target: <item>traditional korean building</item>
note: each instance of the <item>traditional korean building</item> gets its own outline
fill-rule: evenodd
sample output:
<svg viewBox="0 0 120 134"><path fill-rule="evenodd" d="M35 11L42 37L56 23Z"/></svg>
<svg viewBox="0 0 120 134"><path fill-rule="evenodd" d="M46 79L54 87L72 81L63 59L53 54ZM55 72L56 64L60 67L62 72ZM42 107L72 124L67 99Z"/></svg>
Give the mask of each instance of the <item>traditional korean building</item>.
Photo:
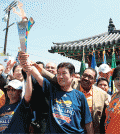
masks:
<svg viewBox="0 0 120 134"><path fill-rule="evenodd" d="M51 53L57 53L64 56L80 61L82 61L83 52L83 48L84 48L85 58L85 62L89 64L89 66L91 66L91 62L93 49L94 47L96 61L98 66L103 62L103 52L104 48L105 48L107 63L111 63L112 57L113 47L114 45L114 49L116 57L116 63L117 65L120 64L120 30L116 30L115 25L113 23L112 19L110 18L109 22L108 31L104 33L98 35L83 39L73 41L58 43L54 43L53 41L53 47L52 45L51 50L47 50Z"/></svg>

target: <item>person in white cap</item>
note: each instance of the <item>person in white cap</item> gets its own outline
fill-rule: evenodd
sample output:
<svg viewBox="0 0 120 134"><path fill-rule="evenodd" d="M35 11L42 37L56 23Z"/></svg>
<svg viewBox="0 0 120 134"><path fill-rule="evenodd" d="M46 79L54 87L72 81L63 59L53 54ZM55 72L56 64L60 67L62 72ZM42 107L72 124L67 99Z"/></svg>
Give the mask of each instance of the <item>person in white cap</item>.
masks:
<svg viewBox="0 0 120 134"><path fill-rule="evenodd" d="M109 82L109 79L111 75L111 67L110 69L109 65L105 64L101 64L98 69L99 77L103 77L107 79Z"/></svg>
<svg viewBox="0 0 120 134"><path fill-rule="evenodd" d="M110 80L110 76L112 76L113 72L114 69L111 69L109 65L107 64L101 64L98 69L99 77L100 79L102 77L107 79L109 83L109 87L108 94L112 95L112 81Z"/></svg>
<svg viewBox="0 0 120 134"><path fill-rule="evenodd" d="M21 81L17 80L16 79L9 82L4 88L6 88L8 96L10 100L9 104L3 106L0 110L0 133L28 133L28 129L30 122L30 120L31 110L29 105L30 99L31 101L32 89L31 75L28 71L27 73L27 78L26 85L25 94L22 100L21 97L21 96L23 85Z"/></svg>
<svg viewBox="0 0 120 134"><path fill-rule="evenodd" d="M17 81L16 79L11 81L8 83L9 84L3 87L6 88L7 92L7 94L10 100L9 104L13 104L21 100L21 96L22 90L23 86L22 88L22 84L18 79Z"/></svg>

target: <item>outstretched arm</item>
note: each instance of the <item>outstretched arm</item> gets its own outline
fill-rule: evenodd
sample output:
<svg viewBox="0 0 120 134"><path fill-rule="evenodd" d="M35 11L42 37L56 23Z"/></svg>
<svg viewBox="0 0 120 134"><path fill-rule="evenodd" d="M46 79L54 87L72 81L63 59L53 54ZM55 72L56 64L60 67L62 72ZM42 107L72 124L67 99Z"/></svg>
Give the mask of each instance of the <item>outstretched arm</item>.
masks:
<svg viewBox="0 0 120 134"><path fill-rule="evenodd" d="M0 80L1 78L0 83L0 84L3 89L4 84L6 84L9 72L10 72L16 62L17 61L11 62L11 60L9 60L5 69L3 73L1 74L0 75ZM9 75L11 80L15 78L11 75Z"/></svg>
<svg viewBox="0 0 120 134"><path fill-rule="evenodd" d="M55 75L49 72L43 68L40 67L35 63L31 61L30 60L30 64L33 65L38 69L39 73L42 73L40 74L51 82L57 83L57 79ZM18 58L22 67L24 68L25 64L27 64L27 62L29 55L24 52L21 51L19 54L19 58Z"/></svg>
<svg viewBox="0 0 120 134"><path fill-rule="evenodd" d="M43 87L43 76L41 76L41 75L37 69L33 66L32 67L31 73L33 76L38 82L41 87Z"/></svg>
<svg viewBox="0 0 120 134"><path fill-rule="evenodd" d="M41 68L38 64L34 63L33 65L36 67L43 77L44 77L51 82L57 83L57 79L56 76L43 68Z"/></svg>
<svg viewBox="0 0 120 134"><path fill-rule="evenodd" d="M22 67L25 72L31 72L31 73L33 76L38 82L41 87L43 86L43 78L37 69L37 68L31 65L31 62L28 61L28 55L23 52L21 52L20 51L19 56L20 63Z"/></svg>
<svg viewBox="0 0 120 134"><path fill-rule="evenodd" d="M8 74L11 70L15 64L16 62L17 61L11 62L13 61L9 60L5 69L4 73Z"/></svg>
<svg viewBox="0 0 120 134"><path fill-rule="evenodd" d="M32 93L32 84L31 75L28 71L27 73L27 78L26 83L25 96L24 96L26 103L29 103L31 99Z"/></svg>

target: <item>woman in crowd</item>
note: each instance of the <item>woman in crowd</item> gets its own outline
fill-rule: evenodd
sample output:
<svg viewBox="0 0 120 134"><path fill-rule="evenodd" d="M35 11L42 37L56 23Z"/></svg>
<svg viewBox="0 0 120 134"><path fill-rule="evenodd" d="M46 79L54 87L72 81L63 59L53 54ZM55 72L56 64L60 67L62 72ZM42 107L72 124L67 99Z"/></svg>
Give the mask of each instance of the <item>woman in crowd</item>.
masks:
<svg viewBox="0 0 120 134"><path fill-rule="evenodd" d="M110 101L109 105L106 110L106 117L105 126L105 130L106 134L120 134L120 120L119 122L120 118L120 66L116 67L113 73L112 79L114 80L115 86L117 89L119 91L114 94L113 95L111 99L111 103Z"/></svg>
<svg viewBox="0 0 120 134"><path fill-rule="evenodd" d="M25 92L24 98L21 101L21 95L23 87L23 86L22 82L16 79L13 80L8 83L4 88L6 88L8 97L10 101L9 104L3 106L0 110L0 133L6 133L4 134L11 133L20 133L25 134L23 133L28 133L29 129L30 121L31 117L31 113L30 102L32 94L32 86L31 75L28 71L27 73L27 76Z"/></svg>
<svg viewBox="0 0 120 134"><path fill-rule="evenodd" d="M97 86L102 89L108 93L109 87L109 82L106 78L102 77L100 78L99 78L97 82ZM109 102L111 101L111 96L108 94L107 93Z"/></svg>

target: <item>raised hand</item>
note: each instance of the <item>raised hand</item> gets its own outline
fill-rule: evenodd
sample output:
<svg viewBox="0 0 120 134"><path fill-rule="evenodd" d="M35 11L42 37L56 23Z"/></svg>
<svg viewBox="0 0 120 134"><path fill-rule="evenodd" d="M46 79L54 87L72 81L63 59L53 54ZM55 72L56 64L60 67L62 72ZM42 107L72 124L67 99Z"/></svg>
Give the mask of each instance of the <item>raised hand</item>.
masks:
<svg viewBox="0 0 120 134"><path fill-rule="evenodd" d="M19 54L18 58L20 62L20 64L25 72L30 72L32 68L31 65L33 64L32 61L31 61L28 59L29 55L22 51L20 51Z"/></svg>
<svg viewBox="0 0 120 134"><path fill-rule="evenodd" d="M33 66L26 64L28 65L24 66L23 70L29 75L31 75L32 68Z"/></svg>
<svg viewBox="0 0 120 134"><path fill-rule="evenodd" d="M23 68L27 63L28 65L28 59L29 55L22 51L19 52L18 60L20 61L20 64Z"/></svg>
<svg viewBox="0 0 120 134"><path fill-rule="evenodd" d="M8 74L13 67L16 62L17 61L11 62L13 61L9 60L5 69L4 73Z"/></svg>

